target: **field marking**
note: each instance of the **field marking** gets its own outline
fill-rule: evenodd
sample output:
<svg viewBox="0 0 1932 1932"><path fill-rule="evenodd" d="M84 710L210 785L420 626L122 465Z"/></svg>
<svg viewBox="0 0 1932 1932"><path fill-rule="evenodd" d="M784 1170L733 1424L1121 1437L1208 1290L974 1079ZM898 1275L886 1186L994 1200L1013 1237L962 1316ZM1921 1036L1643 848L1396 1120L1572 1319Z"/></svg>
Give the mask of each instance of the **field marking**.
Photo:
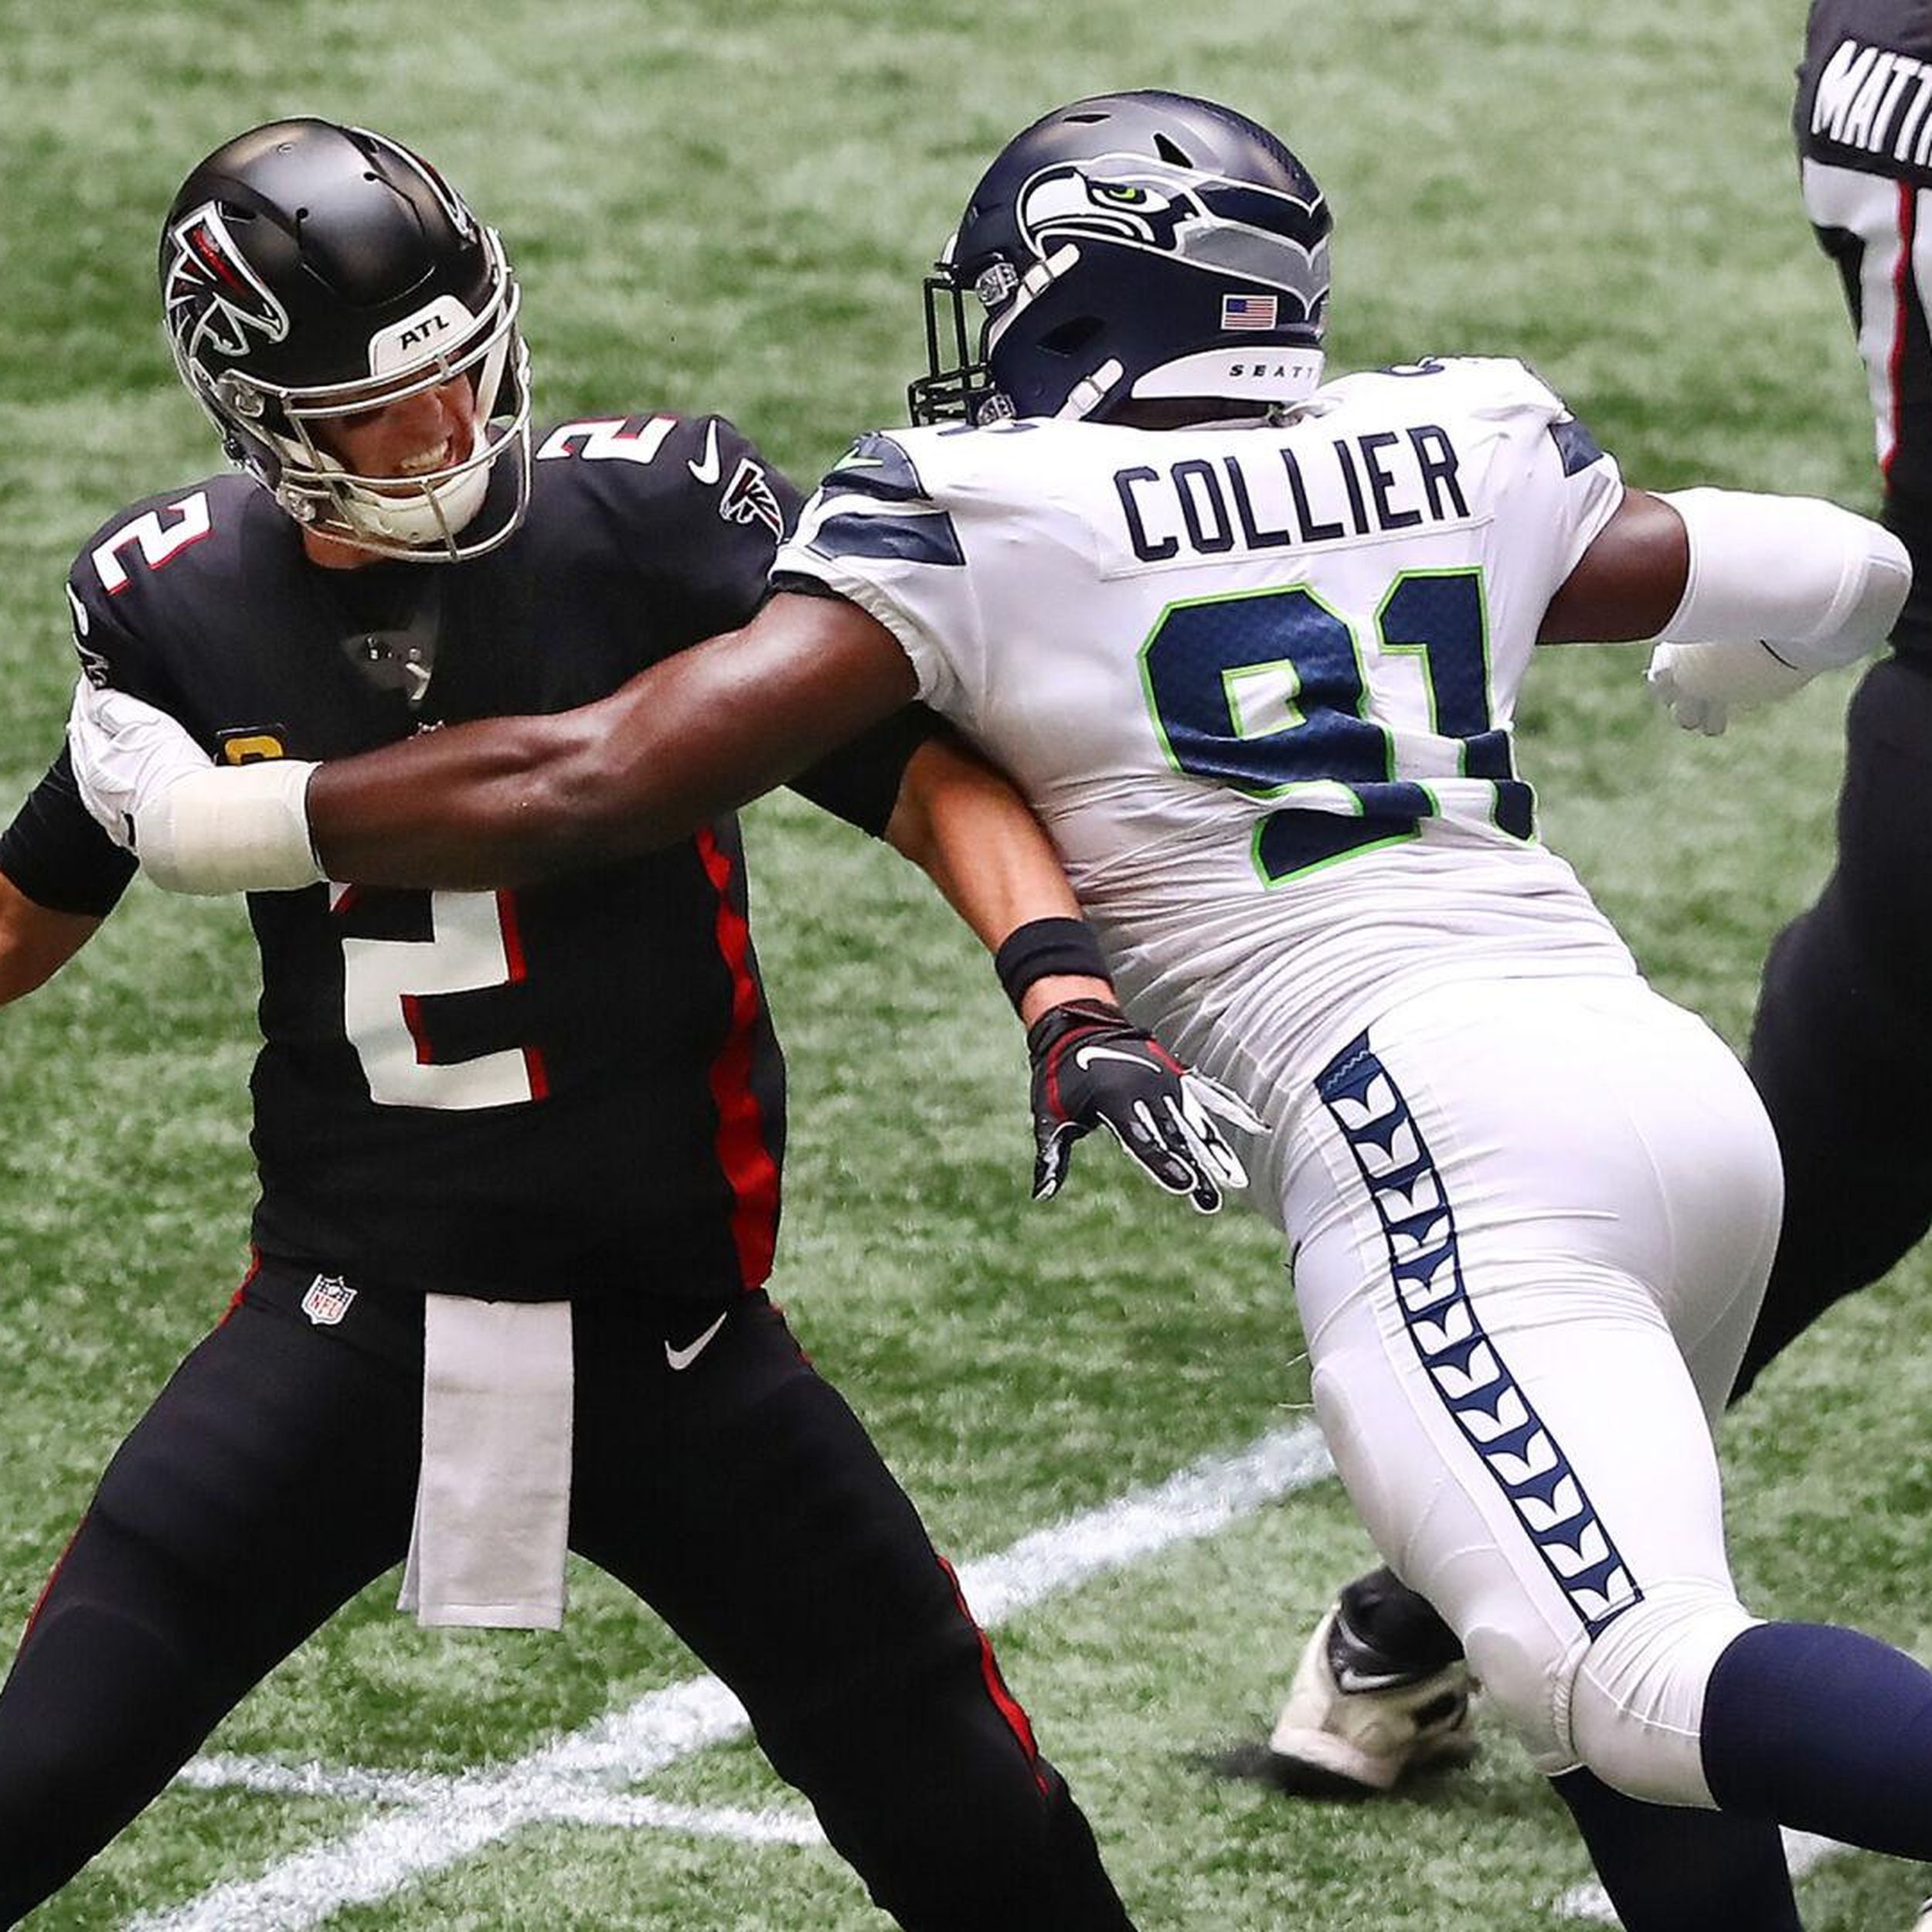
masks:
<svg viewBox="0 0 1932 1932"><path fill-rule="evenodd" d="M1822 1862L1852 1849L1826 1838L1786 1828L1781 1834L1787 1865L1794 1880L1799 1879ZM1621 1923L1601 1886L1591 1883L1577 1886L1560 1897L1554 1908L1559 1917L1615 1926Z"/></svg>
<svg viewBox="0 0 1932 1932"><path fill-rule="evenodd" d="M511 1764L448 1777L284 1765L272 1760L221 1756L196 1760L181 1775L191 1787L275 1789L387 1807L389 1811L338 1838L290 1855L254 1879L220 1884L180 1907L138 1916L124 1932L303 1932L347 1905L375 1903L536 1822L646 1825L799 1844L818 1842L815 1822L801 1814L675 1807L621 1790L682 1759L745 1734L749 1723L735 1696L713 1677L702 1676L668 1686ZM961 1566L961 1584L977 1618L988 1628L1074 1586L1181 1543L1208 1538L1270 1502L1323 1480L1333 1469L1315 1425L1305 1423L1268 1433L1237 1454L1199 1460L1162 1483L1026 1536L1002 1553Z"/></svg>
<svg viewBox="0 0 1932 1932"><path fill-rule="evenodd" d="M749 1843L823 1844L825 1836L811 1814L799 1808L682 1806L639 1794L610 1791L583 1777L560 1777L546 1783L545 1819L624 1828L655 1828ZM180 1774L180 1784L199 1790L240 1789L260 1794L320 1798L372 1806L424 1808L437 1802L457 1801L465 1781L461 1777L420 1772L388 1773L358 1769L331 1770L314 1763L292 1766L259 1758L214 1756L197 1760Z"/></svg>

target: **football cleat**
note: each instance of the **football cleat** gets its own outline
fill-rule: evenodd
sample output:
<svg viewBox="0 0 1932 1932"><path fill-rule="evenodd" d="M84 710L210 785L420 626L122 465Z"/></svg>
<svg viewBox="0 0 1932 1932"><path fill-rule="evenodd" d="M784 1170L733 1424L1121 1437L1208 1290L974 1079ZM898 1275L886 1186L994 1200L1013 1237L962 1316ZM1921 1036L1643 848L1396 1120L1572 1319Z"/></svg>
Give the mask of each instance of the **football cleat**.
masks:
<svg viewBox="0 0 1932 1932"><path fill-rule="evenodd" d="M1932 1932L1932 1898L1928 1898L1921 1906L1918 1917L1914 1920L1912 1932Z"/></svg>
<svg viewBox="0 0 1932 1932"><path fill-rule="evenodd" d="M1480 1686L1461 1655L1420 1671L1379 1649L1351 1628L1345 1597L1328 1610L1303 1650L1293 1685L1267 1741L1265 1774L1269 1781L1294 1796L1352 1796L1388 1791L1406 1773L1428 1766L1465 1764L1477 1750L1472 1698Z"/></svg>

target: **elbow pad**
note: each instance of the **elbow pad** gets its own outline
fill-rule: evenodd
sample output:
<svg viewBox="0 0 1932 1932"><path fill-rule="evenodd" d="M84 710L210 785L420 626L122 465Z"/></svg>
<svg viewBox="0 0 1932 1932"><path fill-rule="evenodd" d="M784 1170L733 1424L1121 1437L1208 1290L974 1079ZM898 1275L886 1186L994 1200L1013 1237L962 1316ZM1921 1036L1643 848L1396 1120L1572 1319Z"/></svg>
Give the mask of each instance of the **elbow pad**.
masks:
<svg viewBox="0 0 1932 1932"><path fill-rule="evenodd" d="M315 764L281 759L226 768L209 766L179 779L134 811L134 849L144 869L156 884L169 891L198 895L297 889L321 882L325 876L314 855L304 804Z"/></svg>
<svg viewBox="0 0 1932 1932"><path fill-rule="evenodd" d="M1700 488L1663 495L1683 521L1689 541L1689 563L1683 598L1658 638L1668 645L1734 641L1760 643L1801 679L1856 661L1876 649L1889 635L1911 585L1911 566L1903 544L1879 525L1822 500Z"/></svg>

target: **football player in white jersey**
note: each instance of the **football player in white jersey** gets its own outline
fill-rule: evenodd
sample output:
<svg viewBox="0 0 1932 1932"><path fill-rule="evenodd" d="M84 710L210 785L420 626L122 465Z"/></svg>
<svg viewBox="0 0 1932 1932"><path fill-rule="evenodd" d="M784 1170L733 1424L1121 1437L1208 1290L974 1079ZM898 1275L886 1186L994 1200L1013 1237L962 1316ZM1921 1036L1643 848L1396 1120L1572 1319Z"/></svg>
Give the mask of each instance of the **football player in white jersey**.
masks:
<svg viewBox="0 0 1932 1932"><path fill-rule="evenodd" d="M1655 995L1568 866L1540 842L1510 737L1515 693L1537 643L1657 638L1680 703L1758 702L1875 648L1896 614L1910 575L1901 546L1877 526L1820 502L1697 489L1665 499L1631 488L1551 390L1512 361L1430 361L1321 386L1329 211L1308 172L1265 128L1206 101L1149 92L1075 102L1018 136L980 182L928 294L932 371L910 399L927 427L861 439L824 482L777 562L775 597L747 629L674 658L605 702L560 717L457 727L342 764L217 772L81 696L73 737L103 821L132 825L151 874L189 890L348 878L410 887L498 886L650 842L768 787L891 706L921 696L1009 770L1054 835L1087 922L1043 921L1009 945L1072 969L1094 947L1132 1014L1270 1121L1254 1151L1260 1202L1287 1231L1318 1410L1344 1480L1388 1563L1436 1605L1580 1825L1625 1923L1645 1932L1786 1932L1799 1923L1775 1828L1784 1822L1906 1856L1932 1857L1932 1675L1853 1631L1758 1621L1739 1603L1726 1566L1711 1431L1760 1299L1778 1223L1781 1179L1770 1129L1735 1058L1700 1022ZM1111 1016L1062 1009L1032 1038L1041 1090L1074 1074ZM1050 1192L1062 1148L1046 1138L1039 1185Z"/></svg>

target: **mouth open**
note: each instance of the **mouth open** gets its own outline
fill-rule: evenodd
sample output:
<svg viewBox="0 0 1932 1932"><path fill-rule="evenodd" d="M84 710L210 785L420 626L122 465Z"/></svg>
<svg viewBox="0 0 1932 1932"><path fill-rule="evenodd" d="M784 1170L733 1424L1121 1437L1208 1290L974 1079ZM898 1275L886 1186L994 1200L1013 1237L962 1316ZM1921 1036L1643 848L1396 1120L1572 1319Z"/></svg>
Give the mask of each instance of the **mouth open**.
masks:
<svg viewBox="0 0 1932 1932"><path fill-rule="evenodd" d="M433 448L397 461L394 469L399 477L414 478L449 468L457 461L454 437L449 437Z"/></svg>

